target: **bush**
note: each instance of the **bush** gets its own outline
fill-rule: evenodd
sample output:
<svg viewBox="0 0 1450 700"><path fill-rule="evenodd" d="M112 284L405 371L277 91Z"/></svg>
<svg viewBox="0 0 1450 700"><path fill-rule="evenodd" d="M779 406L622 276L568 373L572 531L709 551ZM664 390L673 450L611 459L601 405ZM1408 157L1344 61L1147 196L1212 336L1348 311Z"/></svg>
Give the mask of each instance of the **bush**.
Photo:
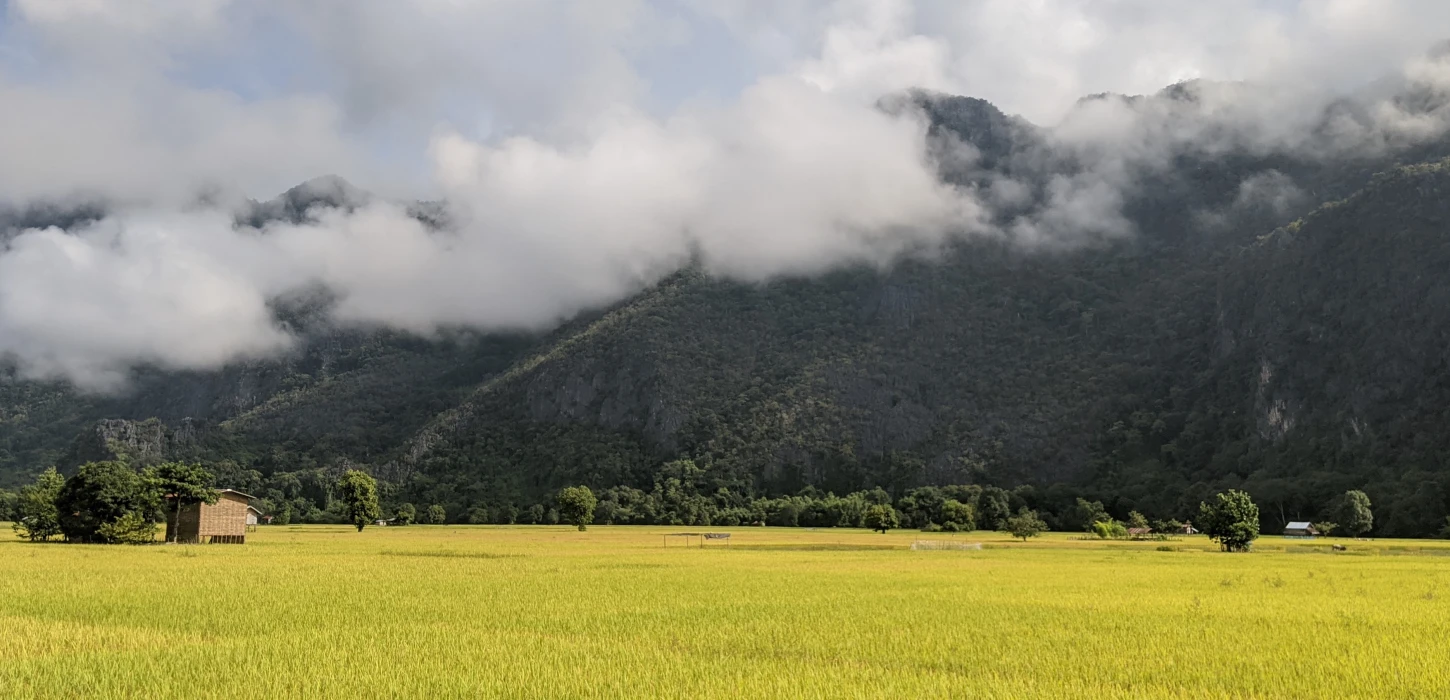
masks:
<svg viewBox="0 0 1450 700"><path fill-rule="evenodd" d="M157 527L153 520L137 511L132 511L124 514L117 519L99 526L97 534L102 541L108 543L137 545L155 543Z"/></svg>

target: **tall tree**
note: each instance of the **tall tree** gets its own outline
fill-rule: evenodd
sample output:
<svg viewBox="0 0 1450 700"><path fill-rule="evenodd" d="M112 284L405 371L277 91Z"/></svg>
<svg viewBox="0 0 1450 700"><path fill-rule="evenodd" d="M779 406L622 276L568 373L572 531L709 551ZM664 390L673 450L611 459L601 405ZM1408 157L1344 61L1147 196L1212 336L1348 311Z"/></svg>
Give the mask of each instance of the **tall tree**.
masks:
<svg viewBox="0 0 1450 700"><path fill-rule="evenodd" d="M577 526L580 531L585 531L588 524L593 522L595 509L597 501L592 491L586 486L578 486L562 489L557 498L557 505L560 517L565 523Z"/></svg>
<svg viewBox="0 0 1450 700"><path fill-rule="evenodd" d="M159 491L162 497L171 501L173 521L179 525L179 516L183 506L201 503L215 504L220 494L212 487L214 476L200 465L171 462L154 466L146 470L145 475L153 487ZM175 541L179 533L179 527L174 527L168 535L168 541Z"/></svg>
<svg viewBox="0 0 1450 700"><path fill-rule="evenodd" d="M125 463L112 461L86 463L78 469L77 473L66 480L56 498L60 527L68 541L110 543L114 540L100 528L104 525L113 525L124 516L134 513L145 519L151 519L159 507L158 492L148 480Z"/></svg>
<svg viewBox="0 0 1450 700"><path fill-rule="evenodd" d="M445 507L440 504L434 504L427 509L427 519L430 524L444 524L446 521L447 513Z"/></svg>
<svg viewBox="0 0 1450 700"><path fill-rule="evenodd" d="M1352 490L1345 493L1341 498L1336 509L1336 522L1352 537L1359 537L1373 529L1374 521L1370 499L1362 490Z"/></svg>
<svg viewBox="0 0 1450 700"><path fill-rule="evenodd" d="M1246 551L1258 536L1260 527L1259 510L1247 493L1237 490L1230 490L1216 495L1211 501L1200 504L1199 525L1202 532L1219 543L1223 551L1231 552Z"/></svg>
<svg viewBox="0 0 1450 700"><path fill-rule="evenodd" d="M46 541L61 534L61 530L56 500L64 484L64 480L53 466L40 474L34 483L21 489L15 506L16 512L13 528L19 536L34 541Z"/></svg>
<svg viewBox="0 0 1450 700"><path fill-rule="evenodd" d="M370 474L357 470L348 470L340 478L336 486L347 519L361 532L365 527L378 519L381 514L378 496L377 482Z"/></svg>

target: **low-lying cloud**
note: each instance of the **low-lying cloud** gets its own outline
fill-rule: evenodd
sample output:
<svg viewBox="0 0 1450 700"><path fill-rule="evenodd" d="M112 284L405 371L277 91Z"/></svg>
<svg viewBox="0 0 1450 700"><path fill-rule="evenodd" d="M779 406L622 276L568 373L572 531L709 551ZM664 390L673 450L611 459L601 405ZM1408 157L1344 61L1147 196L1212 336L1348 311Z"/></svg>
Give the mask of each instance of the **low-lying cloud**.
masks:
<svg viewBox="0 0 1450 700"><path fill-rule="evenodd" d="M862 1L770 3L503 2L295 0L144 2L128 14L86 0L12 0L0 55L0 202L102 200L108 216L70 229L26 229L0 235L0 353L26 378L64 379L91 390L119 388L136 364L196 370L285 353L298 339L274 317L275 300L322 286L330 292L334 321L430 333L440 326L536 330L629 295L693 261L715 274L748 281L818 273L847 263L887 264L967 236L989 236L1032 249L1063 249L1134 234L1124 205L1147 179L1167 171L1180 154L1291 153L1298 157L1360 157L1436 138L1446 132L1450 71L1442 55L1404 55L1383 22L1419 38L1427 17L1450 15L1436 4L1380 3L1377 24L1352 32L1361 2L1304 3L1287 13L1245 0L1238 19L1207 24L1220 35L1193 40L1188 24L1205 20L1197 4L1047 3ZM930 136L926 115L898 98L914 87L980 95L1037 118L1045 127L1013 122L1030 136L989 172L974 145ZM313 211L307 221L238 225L235 214L243 196L276 191L323 173L338 173L380 194L352 207ZM1273 171L1253 174L1224 208L1285 210L1304 196L1289 177ZM1317 44L1330 39L1395 78L1363 88L1330 84L1316 69L1344 58ZM1105 89L1138 92L1198 76L1254 79L1248 83L1198 82L1158 98L1076 97ZM401 202L415 197L446 201L448 223L440 231L415 218ZM1276 69L1262 75L1210 43L1234 37ZM1051 48L991 33L1038 27L1056 38ZM671 56L697 59L698 90L667 64ZM1115 43L1112 33L1159 38L1141 55ZM1203 212L1205 226L1224 225L1226 214Z"/></svg>

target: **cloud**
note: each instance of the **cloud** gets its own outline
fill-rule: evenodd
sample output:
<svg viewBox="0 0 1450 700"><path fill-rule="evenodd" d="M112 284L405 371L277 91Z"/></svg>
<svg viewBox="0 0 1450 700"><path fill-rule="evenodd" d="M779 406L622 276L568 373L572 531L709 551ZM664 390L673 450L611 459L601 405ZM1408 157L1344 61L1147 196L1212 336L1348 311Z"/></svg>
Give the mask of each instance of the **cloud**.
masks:
<svg viewBox="0 0 1450 700"><path fill-rule="evenodd" d="M1450 20L1444 3L1227 0L1222 4L1153 1L883 0L720 2L716 0L285 0L138 0L125 6L93 0L11 0L0 46L0 201L62 200L80 196L110 202L110 216L83 229L18 231L0 250L0 351L28 377L65 378L87 388L114 389L136 363L195 370L285 352L297 342L272 316L272 301L321 284L333 293L335 321L429 332L440 327L545 328L585 309L619 300L694 260L715 274L755 281L931 252L959 236L993 236L1030 248L1067 248L1134 234L1124 208L1146 180L1167 172L1178 156L1237 152L1348 155L1380 152L1443 135L1450 72L1442 57L1417 55ZM890 98L912 87L979 95L1042 123L988 170L979 147L930 133L922 113ZM231 211L244 196L264 196L327 172L340 174L382 195L352 208L315 211L308 221L237 227ZM1246 179L1229 210L1278 210L1301 194L1278 172ZM703 82L749 63L753 75L694 86L670 82L651 69L687 56ZM448 227L434 231L397 202L412 195L448 201ZM1077 99L1092 92L1153 93L1173 81L1198 77L1244 82L1199 81L1152 98ZM1399 79L1360 88L1388 70ZM698 46L719 41L719 58Z"/></svg>

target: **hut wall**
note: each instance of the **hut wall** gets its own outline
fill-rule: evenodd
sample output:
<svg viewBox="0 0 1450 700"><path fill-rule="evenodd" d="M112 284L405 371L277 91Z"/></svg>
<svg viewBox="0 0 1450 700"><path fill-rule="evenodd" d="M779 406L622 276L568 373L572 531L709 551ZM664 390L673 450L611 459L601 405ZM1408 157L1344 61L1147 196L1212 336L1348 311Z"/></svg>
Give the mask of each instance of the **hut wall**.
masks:
<svg viewBox="0 0 1450 700"><path fill-rule="evenodd" d="M233 537L240 538L245 537L247 509L247 500L231 494L223 494L215 505L205 505L201 507L198 538Z"/></svg>
<svg viewBox="0 0 1450 700"><path fill-rule="evenodd" d="M174 508L168 508L168 516L166 540L184 543L195 543L199 541L199 531L201 519L201 509L207 507L202 504L188 504L181 507L179 514L179 534L177 533L178 513Z"/></svg>

